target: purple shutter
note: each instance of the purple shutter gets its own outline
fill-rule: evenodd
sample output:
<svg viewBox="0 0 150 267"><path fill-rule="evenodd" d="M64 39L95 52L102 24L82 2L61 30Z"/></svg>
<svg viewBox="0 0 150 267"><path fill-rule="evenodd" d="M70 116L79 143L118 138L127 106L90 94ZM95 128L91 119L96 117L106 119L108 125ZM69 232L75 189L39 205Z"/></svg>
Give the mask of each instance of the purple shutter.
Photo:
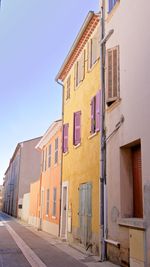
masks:
<svg viewBox="0 0 150 267"><path fill-rule="evenodd" d="M100 113L101 108L100 110L101 106L100 108L101 104L101 91L100 89L96 95L96 131L99 131L100 129L100 116L101 118Z"/></svg>
<svg viewBox="0 0 150 267"><path fill-rule="evenodd" d="M74 145L76 145L80 143L81 139L81 111L74 113Z"/></svg>
<svg viewBox="0 0 150 267"><path fill-rule="evenodd" d="M68 150L68 130L69 124L64 124L63 127L63 153L66 153Z"/></svg>
<svg viewBox="0 0 150 267"><path fill-rule="evenodd" d="M95 131L95 95L91 100L91 133L93 134Z"/></svg>

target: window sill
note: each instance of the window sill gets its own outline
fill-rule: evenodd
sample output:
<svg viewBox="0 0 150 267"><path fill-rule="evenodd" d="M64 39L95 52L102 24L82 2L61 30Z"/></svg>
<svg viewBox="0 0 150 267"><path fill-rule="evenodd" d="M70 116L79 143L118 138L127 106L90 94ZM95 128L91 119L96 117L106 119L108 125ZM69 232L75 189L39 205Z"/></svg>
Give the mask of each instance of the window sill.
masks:
<svg viewBox="0 0 150 267"><path fill-rule="evenodd" d="M118 0L111 10L109 11L108 11L107 15L108 13L106 20L106 22L109 22L113 16L115 12L119 5L120 1L121 0Z"/></svg>
<svg viewBox="0 0 150 267"><path fill-rule="evenodd" d="M146 224L144 220L145 219L133 218L120 218L122 219L118 219L118 223L120 226L132 228L141 229L146 229Z"/></svg>
<svg viewBox="0 0 150 267"><path fill-rule="evenodd" d="M89 140L96 136L97 134L98 136L98 132L95 132L88 137Z"/></svg>
<svg viewBox="0 0 150 267"><path fill-rule="evenodd" d="M65 152L62 154L65 156L69 154L69 151Z"/></svg>
<svg viewBox="0 0 150 267"><path fill-rule="evenodd" d="M94 69L95 65L99 62L100 58L101 57L98 57L95 62L96 63L93 63L92 67L88 69L87 73L89 73Z"/></svg>
<svg viewBox="0 0 150 267"><path fill-rule="evenodd" d="M109 112L110 112L117 107L118 107L118 104L119 106L121 102L121 98L117 98L111 105L106 108L106 111Z"/></svg>
<svg viewBox="0 0 150 267"><path fill-rule="evenodd" d="M85 79L81 80L77 86L75 84L74 91L78 90L78 89L84 80Z"/></svg>
<svg viewBox="0 0 150 267"><path fill-rule="evenodd" d="M66 104L70 101L70 97L66 99L65 104Z"/></svg>
<svg viewBox="0 0 150 267"><path fill-rule="evenodd" d="M74 148L76 149L81 146L81 143L80 143L76 145L74 145Z"/></svg>

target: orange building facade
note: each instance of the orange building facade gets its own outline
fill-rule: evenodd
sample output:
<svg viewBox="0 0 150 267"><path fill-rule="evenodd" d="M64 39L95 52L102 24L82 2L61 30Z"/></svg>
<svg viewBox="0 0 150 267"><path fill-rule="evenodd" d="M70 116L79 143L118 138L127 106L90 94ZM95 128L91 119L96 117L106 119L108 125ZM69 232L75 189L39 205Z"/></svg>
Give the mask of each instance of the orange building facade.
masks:
<svg viewBox="0 0 150 267"><path fill-rule="evenodd" d="M41 175L39 181L31 185L30 196L30 206L29 223L33 225L42 230L55 235L58 236L59 234L60 207L60 196L61 174L61 158L62 152L61 154L62 142L62 122L63 121L59 120L52 123L52 124L46 132L43 137L37 145L36 148L42 152L41 165Z"/></svg>

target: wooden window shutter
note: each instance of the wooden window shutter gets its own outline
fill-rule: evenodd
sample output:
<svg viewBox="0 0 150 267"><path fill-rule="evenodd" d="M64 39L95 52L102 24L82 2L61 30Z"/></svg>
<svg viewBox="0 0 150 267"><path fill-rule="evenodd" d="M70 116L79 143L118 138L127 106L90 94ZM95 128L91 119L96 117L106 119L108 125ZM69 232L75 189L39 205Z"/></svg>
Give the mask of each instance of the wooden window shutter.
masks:
<svg viewBox="0 0 150 267"><path fill-rule="evenodd" d="M112 92L113 84L113 80L112 73L113 73L112 70L113 72L112 67L113 67L112 64L113 64L112 59L112 50L108 51L108 99L111 99L112 97Z"/></svg>
<svg viewBox="0 0 150 267"><path fill-rule="evenodd" d="M91 133L92 135L95 131L95 95L91 100Z"/></svg>
<svg viewBox="0 0 150 267"><path fill-rule="evenodd" d="M133 182L133 216L139 218L143 218L143 204L142 187L142 175L141 158L141 149L140 145L136 146L132 149L132 164Z"/></svg>
<svg viewBox="0 0 150 267"><path fill-rule="evenodd" d="M66 88L67 86L66 91L66 100L70 98L70 86L71 76L69 76L67 80L67 83Z"/></svg>
<svg viewBox="0 0 150 267"><path fill-rule="evenodd" d="M113 92L113 97L117 97L118 89L118 51L116 47L114 50L113 48L113 90L112 94Z"/></svg>
<svg viewBox="0 0 150 267"><path fill-rule="evenodd" d="M92 46L92 40L90 40L87 45L87 70L88 72L91 68L92 56L92 48L91 50Z"/></svg>
<svg viewBox="0 0 150 267"><path fill-rule="evenodd" d="M84 49L81 56L80 67L80 81L83 81L85 76L85 51Z"/></svg>
<svg viewBox="0 0 150 267"><path fill-rule="evenodd" d="M74 115L74 139L73 137L74 141L73 139L74 143L73 141L74 145L75 145L79 144L81 141L81 111L77 111L79 112L75 112Z"/></svg>
<svg viewBox="0 0 150 267"><path fill-rule="evenodd" d="M108 67L107 74L107 98L108 96L107 102L112 102L116 100L119 95L119 47L116 47L109 50L108 49L107 56L107 69Z"/></svg>
<svg viewBox="0 0 150 267"><path fill-rule="evenodd" d="M100 56L100 27L98 26L96 33L96 62L99 58Z"/></svg>
<svg viewBox="0 0 150 267"><path fill-rule="evenodd" d="M68 150L68 132L69 124L64 124L63 127L63 153L66 153Z"/></svg>
<svg viewBox="0 0 150 267"><path fill-rule="evenodd" d="M78 73L77 75L78 67L77 61L74 66L74 90L77 86L77 81Z"/></svg>
<svg viewBox="0 0 150 267"><path fill-rule="evenodd" d="M99 131L100 129L100 119L101 115L100 117L100 112L101 108L100 110L101 104L101 91L100 89L96 95L96 119L95 117L96 123L96 131Z"/></svg>

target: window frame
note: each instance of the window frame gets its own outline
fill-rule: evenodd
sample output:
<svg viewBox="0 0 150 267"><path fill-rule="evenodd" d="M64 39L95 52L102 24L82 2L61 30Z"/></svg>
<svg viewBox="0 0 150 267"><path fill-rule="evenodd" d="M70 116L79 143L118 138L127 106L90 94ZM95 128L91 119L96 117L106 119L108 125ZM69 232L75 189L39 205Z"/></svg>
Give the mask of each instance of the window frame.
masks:
<svg viewBox="0 0 150 267"><path fill-rule="evenodd" d="M108 0L108 13L110 13L111 12L118 1L119 0Z"/></svg>
<svg viewBox="0 0 150 267"><path fill-rule="evenodd" d="M76 111L78 112L74 112L73 115L73 145L76 146L80 144L81 142L81 111ZM79 118L80 122L79 127L76 123L76 118L79 114ZM80 129L79 132L80 130L79 134L80 132L79 141L77 138L77 132L79 128Z"/></svg>

